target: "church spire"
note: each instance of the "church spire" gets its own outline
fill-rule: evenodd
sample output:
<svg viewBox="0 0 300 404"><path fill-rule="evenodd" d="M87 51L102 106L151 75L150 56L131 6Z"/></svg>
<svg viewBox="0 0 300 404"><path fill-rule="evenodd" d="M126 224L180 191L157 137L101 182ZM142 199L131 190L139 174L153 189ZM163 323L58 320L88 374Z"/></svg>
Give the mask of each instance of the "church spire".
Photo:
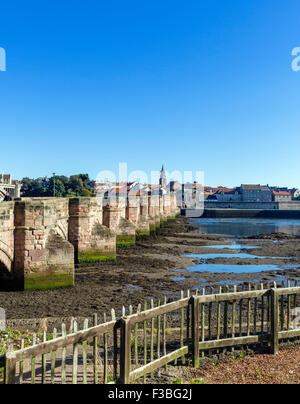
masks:
<svg viewBox="0 0 300 404"><path fill-rule="evenodd" d="M164 166L165 165L162 165L161 174L160 180L160 184L163 189L166 189L167 187L167 180L165 171Z"/></svg>

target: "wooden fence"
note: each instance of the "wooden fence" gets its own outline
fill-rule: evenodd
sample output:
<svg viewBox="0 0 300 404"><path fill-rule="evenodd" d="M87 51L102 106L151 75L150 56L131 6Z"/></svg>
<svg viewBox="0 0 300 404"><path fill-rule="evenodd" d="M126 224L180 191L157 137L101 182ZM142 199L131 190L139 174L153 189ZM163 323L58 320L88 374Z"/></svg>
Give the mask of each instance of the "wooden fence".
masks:
<svg viewBox="0 0 300 404"><path fill-rule="evenodd" d="M149 308L146 302L142 310L140 304L135 313L131 306L128 311L123 308L121 319L116 319L114 310L111 321L98 325L97 314L93 319L93 326L89 328L87 319L79 332L76 321L71 334L67 334L65 325L62 326L62 335L58 337L56 329L51 338L45 332L41 343L34 337L32 346L16 351L9 351L0 360L5 367L4 376L4 384L20 384L25 383L40 384L117 383L126 384L145 381L148 376L152 377L172 362L176 364L198 366L201 358L207 355L216 354L228 349L234 351L237 347L264 346L273 354L277 354L281 341L299 339L300 330L295 319L296 309L300 303L300 289L297 285L285 287L273 283L271 288L249 286L246 291L234 286L233 292L226 292L221 288L218 293L207 294L207 290L197 291L193 296L181 294L181 299L170 303L165 299L162 305L158 302L156 308L152 299Z"/></svg>

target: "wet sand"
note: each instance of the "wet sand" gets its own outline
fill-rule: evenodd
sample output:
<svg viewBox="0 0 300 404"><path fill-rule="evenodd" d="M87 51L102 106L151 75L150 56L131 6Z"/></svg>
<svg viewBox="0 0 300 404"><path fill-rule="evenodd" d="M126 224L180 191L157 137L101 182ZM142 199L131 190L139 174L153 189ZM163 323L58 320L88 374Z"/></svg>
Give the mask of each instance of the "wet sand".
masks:
<svg viewBox="0 0 300 404"><path fill-rule="evenodd" d="M294 279L300 276L300 259L291 257L300 257L300 241L292 236L282 237L278 236L278 242L275 235L237 240L251 246L259 246L260 248L242 251L251 254L266 257L286 257L286 259L214 258L205 262L212 263L237 265L252 264L269 264L282 265L297 264L297 269L279 270L249 274L245 273L238 274L230 272L230 266L224 265L225 273L189 272L185 269L199 263L199 259L184 257L183 254L197 254L228 253L228 250L213 249L206 246L228 244L235 242L218 235L199 235L193 226L188 224L184 218L179 218L166 224L159 230L157 235L138 241L135 247L119 248L116 262L110 262L84 266L76 269L75 287L48 291L22 292L0 292L0 306L6 309L7 319L29 319L51 317L59 318L76 317L89 317L94 313L98 313L100 318L104 312L109 313L112 307L119 311L122 306L137 305L147 299L153 298L157 300L167 296L169 301L180 297L180 290L194 289L210 285L215 288L236 282L248 284L250 282L270 282L279 279ZM173 278L184 278L178 282Z"/></svg>

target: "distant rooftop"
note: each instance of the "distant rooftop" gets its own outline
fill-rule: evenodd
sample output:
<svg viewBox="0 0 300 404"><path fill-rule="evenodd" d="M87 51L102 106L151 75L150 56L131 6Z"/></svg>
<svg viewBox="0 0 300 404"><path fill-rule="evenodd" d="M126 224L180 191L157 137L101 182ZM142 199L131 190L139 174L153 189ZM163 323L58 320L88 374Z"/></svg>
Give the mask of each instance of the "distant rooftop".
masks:
<svg viewBox="0 0 300 404"><path fill-rule="evenodd" d="M3 184L12 184L12 178L11 174L0 174L0 183Z"/></svg>
<svg viewBox="0 0 300 404"><path fill-rule="evenodd" d="M273 191L275 190L272 191L274 195L281 196L290 196L291 194L290 192L286 191Z"/></svg>
<svg viewBox="0 0 300 404"><path fill-rule="evenodd" d="M261 186L259 185L250 185L242 184L241 187L244 190L260 190L261 188Z"/></svg>
<svg viewBox="0 0 300 404"><path fill-rule="evenodd" d="M246 184L242 184L241 187L241 189L245 190L249 190L264 191L270 191L270 187L267 185L263 185L257 184L259 185Z"/></svg>

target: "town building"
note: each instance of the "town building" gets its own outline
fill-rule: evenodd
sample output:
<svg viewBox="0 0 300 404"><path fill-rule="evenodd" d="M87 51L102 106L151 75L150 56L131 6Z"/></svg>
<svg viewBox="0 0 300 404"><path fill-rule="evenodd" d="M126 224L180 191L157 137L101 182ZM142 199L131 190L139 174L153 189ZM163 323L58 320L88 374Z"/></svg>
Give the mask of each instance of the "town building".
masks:
<svg viewBox="0 0 300 404"><path fill-rule="evenodd" d="M192 183L186 183L182 185L181 198L181 202L179 199L180 195L180 191L177 191L176 196L177 194L177 206L181 206L185 208L191 208L195 209L200 205L198 204L204 203L205 199L205 191L203 185L198 183L199 182L196 182Z"/></svg>
<svg viewBox="0 0 300 404"><path fill-rule="evenodd" d="M213 193L209 193L207 199L222 202L229 202L234 201L238 202L241 201L241 195L238 190L237 188L228 188L220 187L216 189L215 189Z"/></svg>
<svg viewBox="0 0 300 404"><path fill-rule="evenodd" d="M22 184L17 181L13 181L12 178L11 174L0 174L0 201L6 200L9 199L19 198L21 193L21 188Z"/></svg>
<svg viewBox="0 0 300 404"><path fill-rule="evenodd" d="M273 201L276 202L285 202L292 201L292 196L291 192L287 191L277 191L273 190L272 192L273 196Z"/></svg>
<svg viewBox="0 0 300 404"><path fill-rule="evenodd" d="M267 185L263 186L264 185L248 185L242 184L240 188L239 187L239 192L241 195L241 201L244 202L272 202L273 198L272 192L271 188Z"/></svg>
<svg viewBox="0 0 300 404"><path fill-rule="evenodd" d="M300 200L300 189L293 189L292 192L292 199L295 200Z"/></svg>
<svg viewBox="0 0 300 404"><path fill-rule="evenodd" d="M12 178L11 174L0 174L0 184L8 184L8 185L12 184Z"/></svg>

